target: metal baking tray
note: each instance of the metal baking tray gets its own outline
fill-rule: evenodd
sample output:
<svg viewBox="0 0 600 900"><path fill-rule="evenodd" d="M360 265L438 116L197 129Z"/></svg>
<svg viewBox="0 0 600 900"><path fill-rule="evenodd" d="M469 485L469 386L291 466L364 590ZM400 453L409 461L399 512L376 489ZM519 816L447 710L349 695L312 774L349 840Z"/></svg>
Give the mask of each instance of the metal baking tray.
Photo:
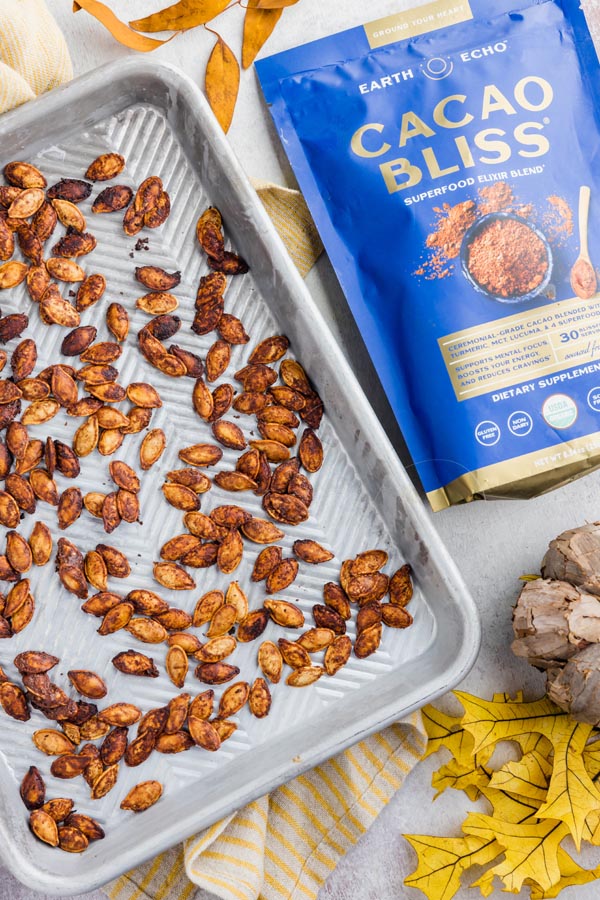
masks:
<svg viewBox="0 0 600 900"><path fill-rule="evenodd" d="M0 714L0 845L3 862L25 885L48 894L76 894L94 889L449 690L465 676L477 655L481 631L476 608L452 561L438 537L413 486L196 85L174 68L133 58L101 68L0 119L0 164L19 158L39 165L51 183L61 177L82 177L91 159L108 149L122 152L128 163L121 180L134 186L150 174L160 174L172 198L172 213L165 227L142 235L149 238L148 250L135 250L136 239L123 236L120 215L92 216L87 200L88 227L98 237L98 247L83 263L87 270L105 273L109 285L103 301L82 315L82 322L98 324L98 340L108 338L103 313L114 299L128 307L133 325L119 367L121 384L144 379L156 386L164 399L150 426L165 428L169 447L158 464L144 476L141 498L143 525L123 525L107 539L100 522L86 513L64 534L85 552L103 539L126 550L133 572L125 584L111 578L110 589L123 593L142 586L164 592L152 579L152 565L164 540L182 531L181 513L167 505L160 491L164 472L176 466L179 447L211 438L210 430L191 410L191 379L169 379L150 367L137 351L135 334L148 318L133 305L140 292L133 277L134 265L155 264L184 273L177 293L183 325L175 341L204 355L215 335L199 338L190 331L196 287L207 267L193 234L197 215L210 203L221 208L230 244L250 262L250 274L229 280L225 310L240 316L252 338L248 346L234 348L229 374L243 365L255 343L270 334L285 332L325 402L326 415L320 431L326 454L325 465L312 480L316 492L309 523L285 530L284 553L295 539L310 536L333 548L337 559L318 568L302 565L298 579L283 595L300 603L311 623L310 608L321 599L322 583L337 578L342 560L372 546L390 551L390 572L407 560L414 568L417 589L411 608L416 622L407 632L386 629L381 649L367 661L353 658L341 674L302 690L275 685L270 717L260 721L241 711L238 730L216 755L196 749L173 757L154 753L139 770L122 766L117 786L100 802L92 802L82 778L64 782L49 776L50 761L31 744L31 732L50 723L35 711L26 725ZM165 645L136 645L154 657L162 675L156 679L137 679L117 673L110 661L114 654L137 644L125 631L100 639L97 620L81 612L78 600L63 589L50 566L30 572L37 608L33 622L15 638L0 642L0 662L11 677L18 677L12 659L23 649L45 649L62 660L51 674L65 688L68 668L90 667L106 679L110 689L104 704L127 699L148 710L178 693L164 672ZM79 810L96 816L108 834L79 856L50 849L31 836L17 787L28 765L37 764L47 780L47 796L72 796ZM198 596L235 578L248 589L251 608L261 606L265 585L252 585L248 576L260 547L246 543L243 563L233 577L214 570L194 570L198 590L171 594L168 601L191 612ZM37 371L57 359L65 329L44 327L23 286L1 295L2 313L26 309L39 354ZM159 803L141 816L119 811L119 802L134 783L151 778L160 779L166 789ZM82 461L81 490L109 490L108 460L95 453ZM46 425L29 429L32 436L70 440L79 421L60 415ZM249 682L257 675L256 644L240 646L232 659ZM47 522L57 538L56 511L42 503L20 528L27 536L37 517ZM129 436L115 457L135 464L142 435ZM236 500L216 487L203 497L202 509ZM242 504L261 516L260 498L243 494ZM190 672L184 689L193 694L205 689ZM225 450L222 468L232 468L237 454ZM278 638L284 632L271 623L264 637ZM255 421L241 416L240 422L247 434ZM69 483L58 475L61 490Z"/></svg>

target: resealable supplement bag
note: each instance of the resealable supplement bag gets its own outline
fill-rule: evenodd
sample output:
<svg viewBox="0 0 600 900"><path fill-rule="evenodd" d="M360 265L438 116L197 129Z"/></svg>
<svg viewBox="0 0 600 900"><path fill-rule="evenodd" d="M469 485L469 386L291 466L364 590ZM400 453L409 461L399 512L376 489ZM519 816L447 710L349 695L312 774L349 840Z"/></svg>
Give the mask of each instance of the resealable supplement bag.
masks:
<svg viewBox="0 0 600 900"><path fill-rule="evenodd" d="M257 70L283 143L406 439L433 510L480 497L533 497L600 466L600 301L595 265L600 263L600 65L578 0L543 0L515 5L519 0L439 0L263 60Z"/></svg>

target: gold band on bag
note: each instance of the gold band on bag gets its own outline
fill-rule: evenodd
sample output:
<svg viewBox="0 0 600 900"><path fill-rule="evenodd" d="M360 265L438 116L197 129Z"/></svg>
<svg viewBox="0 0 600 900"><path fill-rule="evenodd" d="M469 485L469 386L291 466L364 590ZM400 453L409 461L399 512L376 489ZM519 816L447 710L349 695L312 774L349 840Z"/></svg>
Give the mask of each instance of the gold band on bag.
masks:
<svg viewBox="0 0 600 900"><path fill-rule="evenodd" d="M492 499L529 499L571 482L600 467L600 431L568 442L560 442L551 447L529 453L517 458L494 464L463 475L442 488L426 494L434 512L438 512L450 506L488 497Z"/></svg>
<svg viewBox="0 0 600 900"><path fill-rule="evenodd" d="M410 38L467 21L473 18L469 0L433 0L435 1L419 7L382 18L369 23L364 26L366 35L372 50L390 43Z"/></svg>

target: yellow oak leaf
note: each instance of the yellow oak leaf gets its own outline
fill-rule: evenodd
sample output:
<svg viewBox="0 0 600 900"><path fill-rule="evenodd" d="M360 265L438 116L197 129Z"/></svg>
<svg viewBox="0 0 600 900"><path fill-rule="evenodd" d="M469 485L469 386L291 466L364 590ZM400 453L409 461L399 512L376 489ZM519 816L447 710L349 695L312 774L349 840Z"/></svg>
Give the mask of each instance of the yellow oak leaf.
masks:
<svg viewBox="0 0 600 900"><path fill-rule="evenodd" d="M494 839L481 839L471 836L451 838L416 835L404 835L418 855L418 865L416 870L405 879L405 884L419 889L431 900L450 900L460 888L462 874L475 865L484 866L493 861L502 851Z"/></svg>
<svg viewBox="0 0 600 900"><path fill-rule="evenodd" d="M592 726L570 720L570 730L555 744L554 763L546 800L537 813L540 818L561 821L567 825L579 851L587 816L600 808L600 792L593 783L584 765L583 752L592 730Z"/></svg>
<svg viewBox="0 0 600 900"><path fill-rule="evenodd" d="M583 869L578 863L574 861L568 853L560 847L557 855L561 876L560 880L548 890L544 890L535 882L526 879L524 884L530 886L530 900L549 900L556 897L566 887L586 884L600 877L600 866L592 870Z"/></svg>
<svg viewBox="0 0 600 900"><path fill-rule="evenodd" d="M530 879L536 882L544 890L548 890L559 881L561 874L557 856L560 843L570 833L567 824L553 820L526 821L521 823L510 823L493 816L476 813L470 813L462 826L465 834L487 841L495 840L504 849L504 859L487 871L483 879L484 887L496 876L501 879L507 891L517 893L521 890L524 880Z"/></svg>
<svg viewBox="0 0 600 900"><path fill-rule="evenodd" d="M583 839L595 846L600 846L600 812L595 812L590 814L589 814L586 820L583 833Z"/></svg>
<svg viewBox="0 0 600 900"><path fill-rule="evenodd" d="M537 751L543 758L547 759L553 751L553 746L551 741L543 735L534 733L518 736L512 739L520 746L522 754L524 755L530 752Z"/></svg>
<svg viewBox="0 0 600 900"><path fill-rule="evenodd" d="M596 780L600 774L600 741L596 741L593 743L589 743L585 748L583 756L586 769L592 780Z"/></svg>
<svg viewBox="0 0 600 900"><path fill-rule="evenodd" d="M600 733L590 726L575 721L548 699L525 703L521 694L514 698L502 693L489 702L462 692L455 693L466 711L461 719L428 707L425 712L426 729L430 739L426 756L445 747L454 757L433 774L432 782L439 792L449 787L463 790L473 800L479 793L491 804L492 814L470 813L463 824L463 838L408 836L419 857L418 868L404 883L422 889L431 900L450 900L460 888L462 875L473 866L485 868L472 886L477 887L485 898L494 892L495 878L499 878L506 892L519 893L524 885L530 888L532 900L556 897L565 886L585 884L600 877L600 869L584 870L560 846L563 839L571 834L579 848L582 838L600 847L600 741L592 742ZM516 743L521 751L520 759L507 761L494 772L488 764L496 765L497 746L507 741Z"/></svg>
<svg viewBox="0 0 600 900"><path fill-rule="evenodd" d="M491 771L489 772L483 767L473 762L464 765L452 758L448 763L441 766L432 776L431 786L437 791L435 799L448 788L464 791L471 801L478 799L482 787L487 786L490 780Z"/></svg>
<svg viewBox="0 0 600 900"><path fill-rule="evenodd" d="M484 871L481 876L469 885L472 888L479 888L480 891L483 897L489 897L494 891L494 881L496 877L495 867L493 867Z"/></svg>
<svg viewBox="0 0 600 900"><path fill-rule="evenodd" d="M500 769L493 773L490 782L490 787L505 791L512 794L523 795L542 804L546 799L549 781L552 770L552 766L545 757L535 750L524 754L519 761L511 761L503 765Z"/></svg>
<svg viewBox="0 0 600 900"><path fill-rule="evenodd" d="M517 702L523 702L524 695L522 691L517 691L514 697L507 693L506 692L493 694L493 698L492 698L494 702L508 702L512 701Z"/></svg>
<svg viewBox="0 0 600 900"><path fill-rule="evenodd" d="M535 818L539 804L535 801L526 796L513 794L489 786L481 789L482 794L492 807L493 816L501 819L505 822L519 824L528 820Z"/></svg>
<svg viewBox="0 0 600 900"><path fill-rule="evenodd" d="M428 743L424 758L428 757L443 747L447 749L459 763L465 765L472 761L474 745L473 737L461 727L461 717L453 717L431 706L426 706L422 711L424 725L428 738Z"/></svg>
<svg viewBox="0 0 600 900"><path fill-rule="evenodd" d="M572 722L567 714L547 698L531 702L507 702L487 701L462 692L454 692L464 707L465 713L461 724L473 737L475 743L474 752L479 752L502 741L512 740L532 732L542 734L556 746L572 729Z"/></svg>

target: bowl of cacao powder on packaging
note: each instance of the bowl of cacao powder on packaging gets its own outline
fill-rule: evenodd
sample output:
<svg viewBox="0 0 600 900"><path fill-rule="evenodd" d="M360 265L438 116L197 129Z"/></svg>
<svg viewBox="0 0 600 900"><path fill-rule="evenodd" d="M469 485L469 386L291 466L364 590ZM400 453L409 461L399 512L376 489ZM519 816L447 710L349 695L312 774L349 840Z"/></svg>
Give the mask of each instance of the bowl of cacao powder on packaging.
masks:
<svg viewBox="0 0 600 900"><path fill-rule="evenodd" d="M477 219L465 234L461 246L460 259L463 273L475 290L498 302L514 304L530 302L548 289L553 272L553 255L549 242L543 233L522 217L508 212L497 212L485 215Z"/></svg>

